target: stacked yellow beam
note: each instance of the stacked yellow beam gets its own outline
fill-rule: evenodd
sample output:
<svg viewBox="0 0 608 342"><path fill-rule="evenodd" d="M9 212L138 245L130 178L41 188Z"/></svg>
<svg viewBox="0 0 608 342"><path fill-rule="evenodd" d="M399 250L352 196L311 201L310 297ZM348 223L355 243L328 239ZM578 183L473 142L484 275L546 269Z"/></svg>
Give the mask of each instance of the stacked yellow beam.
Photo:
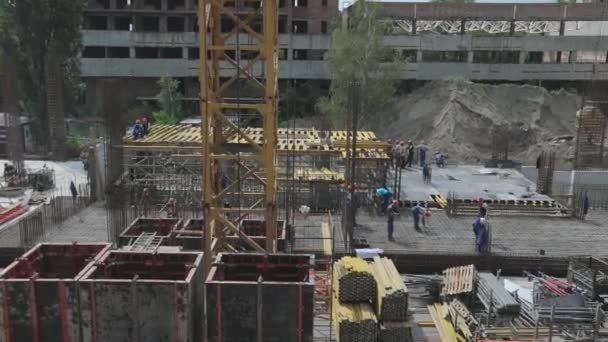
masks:
<svg viewBox="0 0 608 342"><path fill-rule="evenodd" d="M359 303L364 302L371 303L376 295L376 282L370 268L369 264L361 258L349 257L344 257L334 264L333 276L334 282L334 291L337 292L340 303Z"/></svg>
<svg viewBox="0 0 608 342"><path fill-rule="evenodd" d="M377 283L377 298L375 302L375 308L379 319L383 321L406 321L408 310L408 292L404 283L393 262L387 258L375 257L374 261L371 265L371 269Z"/></svg>
<svg viewBox="0 0 608 342"><path fill-rule="evenodd" d="M448 306L448 312L451 320L457 331L468 341L473 341L475 337L476 332L479 325L478 321L477 321L468 309L460 300L454 299Z"/></svg>
<svg viewBox="0 0 608 342"><path fill-rule="evenodd" d="M334 294L332 301L332 318L337 335L337 342L377 342L378 326L376 317L373 311L372 306L368 303L359 303L351 304L341 303L338 299Z"/></svg>

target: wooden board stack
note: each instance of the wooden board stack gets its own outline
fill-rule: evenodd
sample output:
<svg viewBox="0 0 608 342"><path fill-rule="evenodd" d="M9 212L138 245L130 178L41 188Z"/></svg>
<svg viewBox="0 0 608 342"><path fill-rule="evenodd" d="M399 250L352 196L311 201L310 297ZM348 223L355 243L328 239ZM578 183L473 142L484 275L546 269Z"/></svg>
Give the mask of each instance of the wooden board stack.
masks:
<svg viewBox="0 0 608 342"><path fill-rule="evenodd" d="M444 272L445 275L444 280L442 294L446 296L453 296L463 294L469 294L473 292L475 283L477 279L477 270L473 264L466 266L454 267L446 269Z"/></svg>

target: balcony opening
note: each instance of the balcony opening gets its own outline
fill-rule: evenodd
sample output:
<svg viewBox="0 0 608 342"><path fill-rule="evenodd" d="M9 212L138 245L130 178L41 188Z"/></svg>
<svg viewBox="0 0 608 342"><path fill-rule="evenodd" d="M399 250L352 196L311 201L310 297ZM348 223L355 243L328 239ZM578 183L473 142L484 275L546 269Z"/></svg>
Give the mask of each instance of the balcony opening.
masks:
<svg viewBox="0 0 608 342"><path fill-rule="evenodd" d="M232 20L229 16L225 15L222 15L221 22L221 30L223 33L230 32L234 29L235 25L234 20Z"/></svg>
<svg viewBox="0 0 608 342"><path fill-rule="evenodd" d="M117 10L118 9L125 9L129 4L128 0L117 0L116 3Z"/></svg>
<svg viewBox="0 0 608 342"><path fill-rule="evenodd" d="M281 49L278 49L278 59L281 60L287 60L288 53L288 49L283 48L279 48Z"/></svg>
<svg viewBox="0 0 608 342"><path fill-rule="evenodd" d="M132 17L121 16L119 17L115 17L114 20L114 29L117 30L126 31L130 31L132 28Z"/></svg>
<svg viewBox="0 0 608 342"><path fill-rule="evenodd" d="M129 48L127 47L109 47L108 50L108 58L129 58L130 56Z"/></svg>
<svg viewBox="0 0 608 342"><path fill-rule="evenodd" d="M307 53L307 60L309 60L322 61L324 58L324 56L327 51L325 50L314 49L312 50L308 50Z"/></svg>
<svg viewBox="0 0 608 342"><path fill-rule="evenodd" d="M145 16L142 18L143 30L143 31L150 32L159 32L160 28L159 19L159 17Z"/></svg>
<svg viewBox="0 0 608 342"><path fill-rule="evenodd" d="M188 59L193 60L197 60L201 57L200 56L199 48L188 48Z"/></svg>
<svg viewBox="0 0 608 342"><path fill-rule="evenodd" d="M82 57L85 58L105 58L105 49L104 47L92 46L85 46L82 52Z"/></svg>
<svg viewBox="0 0 608 342"><path fill-rule="evenodd" d="M143 5L144 3L144 8L147 9L161 10L162 8L161 4L161 0L144 0Z"/></svg>
<svg viewBox="0 0 608 342"><path fill-rule="evenodd" d="M308 25L307 21L303 20L295 20L293 21L292 22L292 33L299 34L304 34L308 32Z"/></svg>
<svg viewBox="0 0 608 342"><path fill-rule="evenodd" d="M182 58L182 49L183 48L180 47L176 48L161 48L161 58L172 59L178 59Z"/></svg>
<svg viewBox="0 0 608 342"><path fill-rule="evenodd" d="M107 17L103 16L89 16L88 19L88 29L93 30L107 30L108 28L107 21Z"/></svg>
<svg viewBox="0 0 608 342"><path fill-rule="evenodd" d="M303 49L294 49L293 52L293 57L292 55L293 60L306 60L308 56L308 51Z"/></svg>
<svg viewBox="0 0 608 342"><path fill-rule="evenodd" d="M137 47L136 49L135 47L135 52L136 58L149 59L154 59L158 58L158 49L153 47Z"/></svg>
<svg viewBox="0 0 608 342"><path fill-rule="evenodd" d="M285 8L286 4L286 0L279 0L279 8Z"/></svg>
<svg viewBox="0 0 608 342"><path fill-rule="evenodd" d="M96 0L96 3L98 8L109 9L110 7L110 1L108 0Z"/></svg>
<svg viewBox="0 0 608 342"><path fill-rule="evenodd" d="M185 0L168 0L167 6L168 4L168 10L174 11L175 10L184 10L185 8Z"/></svg>
<svg viewBox="0 0 608 342"><path fill-rule="evenodd" d="M282 15L279 17L278 24L278 30L280 34L283 34L288 33L287 26L287 16Z"/></svg>
<svg viewBox="0 0 608 342"><path fill-rule="evenodd" d="M323 34L327 34L328 29L328 25L326 21L321 21L321 33Z"/></svg>
<svg viewBox="0 0 608 342"><path fill-rule="evenodd" d="M185 19L182 17L168 17L167 20L167 31L170 32L184 32L185 24Z"/></svg>

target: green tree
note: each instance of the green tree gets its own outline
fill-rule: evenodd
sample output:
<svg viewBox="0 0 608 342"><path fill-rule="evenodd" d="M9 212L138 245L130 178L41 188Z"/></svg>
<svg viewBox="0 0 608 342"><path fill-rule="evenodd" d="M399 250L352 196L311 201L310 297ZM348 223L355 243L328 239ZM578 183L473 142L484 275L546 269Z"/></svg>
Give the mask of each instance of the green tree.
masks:
<svg viewBox="0 0 608 342"><path fill-rule="evenodd" d="M48 53L53 47L62 67L64 92L64 107L66 112L72 112L76 103L76 99L82 87L80 80L79 62L77 57L81 47L81 28L82 16L87 0L0 0L0 48L7 54L15 56L17 60L18 88L23 109L34 117L35 130L36 137L44 141L49 138L48 134L49 120L46 105L46 61Z"/></svg>
<svg viewBox="0 0 608 342"><path fill-rule="evenodd" d="M395 117L397 110L395 93L400 70L402 63L397 60L393 50L384 46L383 41L384 35L391 29L377 17L378 5L372 1L364 0L358 0L346 24L337 26L333 33L332 45L325 57L328 62L331 76L331 84L329 96L321 98L317 104L319 111L329 116L335 127L344 127L346 116L349 86L350 82L357 82L360 86L360 119L361 127L374 129L379 125L381 120L385 122Z"/></svg>
<svg viewBox="0 0 608 342"><path fill-rule="evenodd" d="M296 118L312 116L316 114L315 104L321 96L326 94L328 92L323 90L318 82L309 80L302 82L298 82L285 88L284 90L280 92L279 111L279 121L284 121Z"/></svg>
<svg viewBox="0 0 608 342"><path fill-rule="evenodd" d="M432 0L432 2L441 3L473 3L476 1L472 0Z"/></svg>
<svg viewBox="0 0 608 342"><path fill-rule="evenodd" d="M182 97L178 90L178 81L168 76L164 76L159 79L158 84L161 92L157 96L160 110L153 113L155 123L166 124L175 124L184 117L184 113L182 101Z"/></svg>

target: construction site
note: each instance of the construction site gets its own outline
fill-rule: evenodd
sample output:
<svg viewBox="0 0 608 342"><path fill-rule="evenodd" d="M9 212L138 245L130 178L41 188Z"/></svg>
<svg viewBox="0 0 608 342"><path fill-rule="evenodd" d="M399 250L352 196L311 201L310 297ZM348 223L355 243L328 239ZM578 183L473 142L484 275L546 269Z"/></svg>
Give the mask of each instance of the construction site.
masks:
<svg viewBox="0 0 608 342"><path fill-rule="evenodd" d="M159 33L183 16L185 29L196 26L198 94L184 100L198 102L198 116L174 123L128 123L125 95L144 83L118 65L108 78L87 75L91 50L84 49L82 66L102 115L101 133L93 125L79 160L64 161L59 143L51 139L52 158L36 158L27 148L15 60L2 55L0 139L7 151L0 191L0 342L381 342L608 341L608 166L606 149L608 41L602 33L579 37L565 35L566 30L608 23L608 6L604 2L528 4L378 3L377 16L403 35L383 38L386 44L420 38L415 60L402 77L427 82L397 98L398 116L376 130L369 129L359 78L347 82L344 125L303 124L307 120L289 120L279 125L280 80L288 63L291 75L302 71L278 55L287 42L279 28L297 26L297 14L308 2L271 0L127 1L113 0L84 10L85 47L107 16L111 28L119 26L122 10L130 10L130 26L149 28L152 15L160 15ZM47 60L47 106L51 136L66 135L61 66L51 50ZM462 53L462 63L476 65L484 45L490 47L501 39L501 56L488 70L460 72L468 79L445 80L451 71L437 77L437 71L457 66L450 53ZM573 82L582 91L574 94L546 90L539 80ZM347 28L362 2L344 7L336 24ZM546 38L539 65L528 63L533 43ZM435 69L426 70L423 58L446 48ZM577 48L597 57L592 64L577 64ZM458 50L450 39L472 39L471 51ZM470 37L467 32L485 31L506 36ZM504 75L530 75L533 64L537 82ZM520 50L519 64L507 61L516 48ZM442 47L423 42L436 33ZM104 47L107 58L119 47ZM326 67L312 64L315 73ZM161 11L177 11L172 18Z"/></svg>

